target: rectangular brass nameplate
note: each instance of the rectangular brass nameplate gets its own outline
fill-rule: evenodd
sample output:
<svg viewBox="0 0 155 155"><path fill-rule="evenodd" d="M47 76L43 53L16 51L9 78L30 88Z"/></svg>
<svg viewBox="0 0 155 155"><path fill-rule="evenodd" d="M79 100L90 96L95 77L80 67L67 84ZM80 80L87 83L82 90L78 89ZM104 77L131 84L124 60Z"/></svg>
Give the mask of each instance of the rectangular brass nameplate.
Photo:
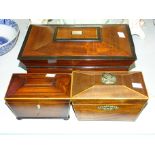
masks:
<svg viewBox="0 0 155 155"><path fill-rule="evenodd" d="M72 31L72 35L82 35L83 32L81 31Z"/></svg>

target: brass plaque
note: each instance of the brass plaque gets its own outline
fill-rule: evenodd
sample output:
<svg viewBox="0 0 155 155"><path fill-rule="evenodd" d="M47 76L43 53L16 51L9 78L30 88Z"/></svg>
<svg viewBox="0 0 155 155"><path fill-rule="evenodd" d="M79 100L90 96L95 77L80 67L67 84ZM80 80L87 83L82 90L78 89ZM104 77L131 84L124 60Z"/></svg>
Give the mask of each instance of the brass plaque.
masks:
<svg viewBox="0 0 155 155"><path fill-rule="evenodd" d="M72 35L82 35L82 31L72 31Z"/></svg>

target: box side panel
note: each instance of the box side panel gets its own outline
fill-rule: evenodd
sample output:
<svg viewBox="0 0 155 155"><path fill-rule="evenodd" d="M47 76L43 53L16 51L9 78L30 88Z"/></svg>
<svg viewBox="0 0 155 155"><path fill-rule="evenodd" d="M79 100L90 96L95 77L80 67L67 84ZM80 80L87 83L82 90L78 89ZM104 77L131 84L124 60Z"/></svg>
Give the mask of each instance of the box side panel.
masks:
<svg viewBox="0 0 155 155"><path fill-rule="evenodd" d="M110 100L112 101L94 100L75 100L77 101L72 101L72 105L76 116L78 120L98 120L117 121L134 121L138 117L140 113L146 105L146 101L142 100L136 101L129 101L123 102L120 100L121 101L116 101Z"/></svg>

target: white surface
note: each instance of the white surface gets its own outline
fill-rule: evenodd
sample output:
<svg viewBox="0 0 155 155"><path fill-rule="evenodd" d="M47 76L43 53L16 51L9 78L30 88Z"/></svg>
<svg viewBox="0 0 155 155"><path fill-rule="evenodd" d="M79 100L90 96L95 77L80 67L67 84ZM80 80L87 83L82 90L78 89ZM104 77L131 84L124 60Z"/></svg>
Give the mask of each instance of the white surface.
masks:
<svg viewBox="0 0 155 155"><path fill-rule="evenodd" d="M155 66L155 52L154 54L155 44L154 42L155 38L155 27L153 24L152 20L145 20L145 24L143 28L146 36L144 40L140 39L136 36L133 36L134 43L137 56L136 67L132 70L138 71L142 71L144 76L145 81L148 91L150 98L148 104L139 117L136 122L124 122L102 121L78 121L76 118L72 109L72 107L70 111L70 119L67 121L56 119L57 120L51 119L31 119L17 120L13 114L10 110L5 104L4 98L12 73L26 73L23 69L18 66L19 62L17 59L23 41L27 30L29 21L27 20L17 20L18 25L19 23L20 33L19 38L15 47L8 53L0 57L0 134L38 134L55 135L53 134L60 135L92 135L121 134L125 134L129 135L132 134L136 134L140 135L142 134L155 135L155 105L154 107L155 99L155 76L153 67Z"/></svg>

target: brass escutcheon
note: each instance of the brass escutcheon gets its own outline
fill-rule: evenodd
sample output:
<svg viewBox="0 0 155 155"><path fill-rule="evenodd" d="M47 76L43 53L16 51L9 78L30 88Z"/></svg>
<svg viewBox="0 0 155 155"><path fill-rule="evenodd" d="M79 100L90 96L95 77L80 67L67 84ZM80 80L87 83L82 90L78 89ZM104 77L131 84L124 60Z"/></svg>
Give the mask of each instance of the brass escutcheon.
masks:
<svg viewBox="0 0 155 155"><path fill-rule="evenodd" d="M104 84L109 85L114 84L118 81L117 80L116 76L110 73L103 73L101 77L101 82Z"/></svg>
<svg viewBox="0 0 155 155"><path fill-rule="evenodd" d="M120 108L118 106L110 105L100 105L102 106L98 106L97 109L102 110L109 111L118 110Z"/></svg>

